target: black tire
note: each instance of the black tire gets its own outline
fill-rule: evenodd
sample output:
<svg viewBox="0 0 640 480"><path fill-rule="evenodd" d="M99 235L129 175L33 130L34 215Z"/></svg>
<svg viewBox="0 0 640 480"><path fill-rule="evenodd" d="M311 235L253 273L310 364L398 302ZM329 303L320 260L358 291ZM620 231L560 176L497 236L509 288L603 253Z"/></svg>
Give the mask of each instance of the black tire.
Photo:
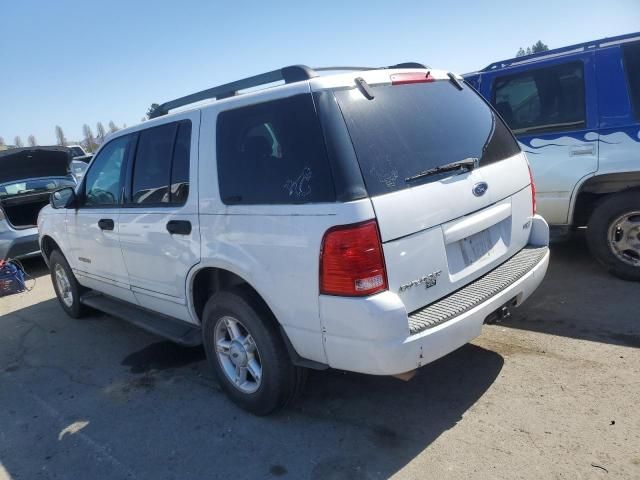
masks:
<svg viewBox="0 0 640 480"><path fill-rule="evenodd" d="M63 254L58 250L54 250L49 257L49 266L53 285L59 302L64 311L70 316L74 318L80 318L86 314L87 310L86 306L80 303L80 297L87 289L82 287L77 281L70 267ZM69 290L71 294L72 302L68 306L63 299L58 282L56 279L56 270L57 266L61 267L64 271L67 277L69 284Z"/></svg>
<svg viewBox="0 0 640 480"><path fill-rule="evenodd" d="M587 232L587 242L592 255L611 273L625 280L640 281L640 263L635 266L622 260L613 250L609 243L609 229L618 219L627 214L640 211L640 192L634 191L614 195L603 201L593 212L589 220Z"/></svg>
<svg viewBox="0 0 640 480"><path fill-rule="evenodd" d="M208 301L203 312L203 341L208 361L226 394L240 407L256 415L266 415L283 408L293 402L302 390L306 377L306 369L293 365L277 326L277 322L267 307L254 293L245 289L216 292ZM231 317L238 320L243 328L252 336L259 355L261 366L261 379L256 391L252 393L242 392L227 376L217 354L215 337L218 324L225 317Z"/></svg>

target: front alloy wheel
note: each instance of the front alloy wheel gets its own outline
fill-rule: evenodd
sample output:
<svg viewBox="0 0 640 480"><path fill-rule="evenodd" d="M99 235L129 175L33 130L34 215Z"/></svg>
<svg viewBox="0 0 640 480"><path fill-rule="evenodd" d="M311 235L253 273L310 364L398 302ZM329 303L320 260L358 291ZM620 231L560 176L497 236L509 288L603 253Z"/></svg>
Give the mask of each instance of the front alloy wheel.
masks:
<svg viewBox="0 0 640 480"><path fill-rule="evenodd" d="M49 264L51 273L51 277L55 292L60 304L67 314L75 318L79 318L86 313L86 308L80 301L81 294L86 291L77 281L64 255L58 250L54 250L49 257Z"/></svg>
<svg viewBox="0 0 640 480"><path fill-rule="evenodd" d="M56 263L53 270L54 274L55 283L57 288L57 292L59 292L59 299L67 308L71 308L74 300L70 282L64 269L60 263Z"/></svg>

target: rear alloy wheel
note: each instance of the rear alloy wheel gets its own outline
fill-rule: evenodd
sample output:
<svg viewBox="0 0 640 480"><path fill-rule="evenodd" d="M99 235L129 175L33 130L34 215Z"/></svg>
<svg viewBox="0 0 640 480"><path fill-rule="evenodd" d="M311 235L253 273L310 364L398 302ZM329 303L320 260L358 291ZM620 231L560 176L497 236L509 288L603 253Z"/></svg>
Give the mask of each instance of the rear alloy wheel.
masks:
<svg viewBox="0 0 640 480"><path fill-rule="evenodd" d="M293 401L301 391L306 375L305 369L293 365L290 358L274 317L269 310L255 293L246 288L238 288L228 291L217 292L208 300L203 313L203 340L208 362L216 374L222 388L233 401L244 409L257 415L266 415L284 407Z"/></svg>
<svg viewBox="0 0 640 480"><path fill-rule="evenodd" d="M606 200L595 209L589 222L587 233L587 239L591 252L610 272L626 280L640 280L640 192L628 192L615 195Z"/></svg>
<svg viewBox="0 0 640 480"><path fill-rule="evenodd" d="M224 316L217 321L215 332L215 342L217 358L223 372L228 380L241 392L249 394L256 392L260 387L262 376L262 367L260 354L253 338L246 327L237 319L230 316Z"/></svg>
<svg viewBox="0 0 640 480"><path fill-rule="evenodd" d="M80 296L85 290L77 281L69 265L65 258L59 250L54 250L51 254L49 260L52 282L58 299L62 307L68 315L74 318L81 318L86 312L86 308L80 301Z"/></svg>

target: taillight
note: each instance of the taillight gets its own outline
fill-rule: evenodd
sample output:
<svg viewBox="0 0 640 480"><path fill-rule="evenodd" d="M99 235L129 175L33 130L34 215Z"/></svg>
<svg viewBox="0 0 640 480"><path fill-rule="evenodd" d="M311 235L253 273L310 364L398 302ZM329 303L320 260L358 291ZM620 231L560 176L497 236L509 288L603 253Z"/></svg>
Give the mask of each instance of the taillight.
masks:
<svg viewBox="0 0 640 480"><path fill-rule="evenodd" d="M324 294L346 296L366 296L386 290L388 286L381 241L376 220L371 220L362 223L333 227L325 233L322 243L320 259L320 293Z"/></svg>
<svg viewBox="0 0 640 480"><path fill-rule="evenodd" d="M529 165L528 166L530 179L530 183L532 195L532 212L534 216L536 213L536 190L534 181L531 169Z"/></svg>
<svg viewBox="0 0 640 480"><path fill-rule="evenodd" d="M390 77L392 85L398 85L418 83L423 83L434 82L435 78L431 76L429 72L426 73L422 72L411 72L407 73L402 73L392 74Z"/></svg>

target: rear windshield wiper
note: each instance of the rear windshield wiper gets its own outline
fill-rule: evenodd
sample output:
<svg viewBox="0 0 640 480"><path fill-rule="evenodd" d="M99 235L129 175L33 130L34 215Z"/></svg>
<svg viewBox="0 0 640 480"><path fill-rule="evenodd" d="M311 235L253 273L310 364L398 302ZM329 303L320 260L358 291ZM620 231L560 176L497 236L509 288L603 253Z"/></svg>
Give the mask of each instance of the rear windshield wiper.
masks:
<svg viewBox="0 0 640 480"><path fill-rule="evenodd" d="M479 163L479 159L474 157L470 157L465 159L429 169L409 177L405 178L405 182L409 182L437 174L459 170L459 173L463 173L471 171L477 167Z"/></svg>

